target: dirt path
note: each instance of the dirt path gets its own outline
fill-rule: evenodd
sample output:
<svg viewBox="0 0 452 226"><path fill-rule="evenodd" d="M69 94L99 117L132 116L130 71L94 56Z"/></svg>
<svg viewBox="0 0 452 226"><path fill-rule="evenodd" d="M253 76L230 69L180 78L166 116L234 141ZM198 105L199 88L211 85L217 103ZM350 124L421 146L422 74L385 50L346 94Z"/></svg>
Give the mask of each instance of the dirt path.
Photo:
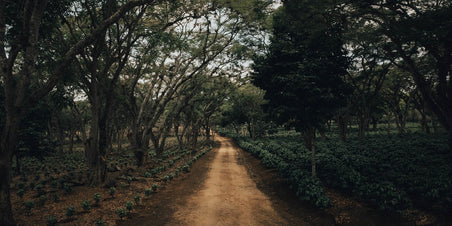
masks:
<svg viewBox="0 0 452 226"><path fill-rule="evenodd" d="M289 224L273 209L270 199L257 188L255 183L248 174L246 168L238 163L239 154L237 148L234 147L229 139L218 137L218 141L221 142L221 146L217 151L215 158L211 163L210 169L202 189L198 193L191 197L182 205L177 206L177 210L173 216L173 220L168 224L187 225L285 225Z"/></svg>
<svg viewBox="0 0 452 226"><path fill-rule="evenodd" d="M140 206L132 212L129 219L117 222L118 225L250 225L331 225L331 218L325 217L324 212L313 211L300 206L293 192L289 192L288 185L282 182L272 170L263 168L259 160L235 146L230 139L216 136L215 141L215 148L195 163L188 174L184 174L176 178L150 198L145 198ZM324 224L326 218L328 223Z"/></svg>

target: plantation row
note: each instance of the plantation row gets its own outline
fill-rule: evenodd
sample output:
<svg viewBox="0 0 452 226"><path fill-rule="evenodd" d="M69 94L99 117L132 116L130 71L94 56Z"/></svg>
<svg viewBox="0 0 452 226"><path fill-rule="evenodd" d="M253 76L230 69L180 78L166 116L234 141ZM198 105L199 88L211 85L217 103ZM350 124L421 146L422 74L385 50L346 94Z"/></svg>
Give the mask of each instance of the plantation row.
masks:
<svg viewBox="0 0 452 226"><path fill-rule="evenodd" d="M195 161L212 149L204 147L195 152L180 149L174 146L163 153L160 159L156 159L155 152L151 151L147 154L152 160L142 169L136 167L133 152L121 152L113 153L108 159L108 171L112 172L103 189L99 190L93 190L93 194L84 194L76 193L77 189L84 189L90 173L84 162L83 152L75 152L61 156L53 156L40 159L28 157L21 159L21 171L14 171L15 176L12 188L16 198L15 201L20 208L18 211L27 218L41 217L39 221L44 219L38 213L46 213L45 220L49 226L59 223L75 221L74 215L92 212L92 207L99 207L102 199L106 202L100 210L113 206L119 219L126 217L133 207L139 203L143 195L147 197L154 193L162 184L170 181L183 172L187 172ZM105 219L97 219L96 222L84 222L89 224L106 225ZM124 208L117 208L117 202L125 202ZM78 204L74 198L83 199ZM120 197L116 196L119 190ZM116 203L108 203L114 200ZM38 211L34 214L34 208Z"/></svg>
<svg viewBox="0 0 452 226"><path fill-rule="evenodd" d="M384 211L400 212L415 207L433 210L452 211L452 170L449 165L452 160L452 156L448 149L446 136L436 136L417 133L412 133L401 136L374 135L362 144L358 139L345 142L341 142L334 140L316 141L316 158L318 179L310 176L311 163L311 153L305 148L300 135L277 135L254 141L246 137L232 135L233 139L245 150L260 158L265 166L278 169L280 175L288 180L296 191L299 198L321 208L331 207L332 203L324 190L323 185L330 187L355 197Z"/></svg>

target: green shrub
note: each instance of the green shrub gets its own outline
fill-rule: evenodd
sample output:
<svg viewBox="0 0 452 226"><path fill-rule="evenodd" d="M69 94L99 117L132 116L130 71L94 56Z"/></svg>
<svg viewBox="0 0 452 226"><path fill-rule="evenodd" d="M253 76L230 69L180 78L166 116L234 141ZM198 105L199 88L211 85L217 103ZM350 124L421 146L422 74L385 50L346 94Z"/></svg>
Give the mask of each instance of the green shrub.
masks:
<svg viewBox="0 0 452 226"><path fill-rule="evenodd" d="M101 219L98 219L95 223L96 226L106 226L107 225L104 219L100 218Z"/></svg>
<svg viewBox="0 0 452 226"><path fill-rule="evenodd" d="M120 218L121 220L127 215L127 211L126 210L122 208L118 208L116 211L116 212Z"/></svg>
<svg viewBox="0 0 452 226"><path fill-rule="evenodd" d="M64 183L63 186L64 191L66 195L68 195L72 193L73 189L73 188L72 184L68 183Z"/></svg>
<svg viewBox="0 0 452 226"><path fill-rule="evenodd" d="M35 186L34 190L37 192L38 196L40 196L44 194L43 189L43 185L41 184L39 184Z"/></svg>
<svg viewBox="0 0 452 226"><path fill-rule="evenodd" d="M187 164L183 166L182 170L185 172L189 172L189 164L188 166Z"/></svg>
<svg viewBox="0 0 452 226"><path fill-rule="evenodd" d="M52 180L50 184L51 187L53 188L57 188L58 186L58 181L56 180Z"/></svg>
<svg viewBox="0 0 452 226"><path fill-rule="evenodd" d="M82 200L81 206L82 204L82 208L86 211L89 211L91 208L91 204L88 200L84 200L83 202Z"/></svg>
<svg viewBox="0 0 452 226"><path fill-rule="evenodd" d="M149 172L147 170L145 173L145 177L148 178L149 178L153 175Z"/></svg>
<svg viewBox="0 0 452 226"><path fill-rule="evenodd" d="M35 188L35 183L34 182L30 182L29 185L30 188L33 189Z"/></svg>
<svg viewBox="0 0 452 226"><path fill-rule="evenodd" d="M19 182L17 185L18 188L20 189L24 189L25 187L25 183L23 182Z"/></svg>
<svg viewBox="0 0 452 226"><path fill-rule="evenodd" d="M31 210L35 205L35 203L33 201L29 200L30 201L26 201L24 202L25 212L28 216L29 215L31 214Z"/></svg>
<svg viewBox="0 0 452 226"><path fill-rule="evenodd" d="M116 188L114 187L110 187L109 192L109 193L111 196L113 198L116 191Z"/></svg>
<svg viewBox="0 0 452 226"><path fill-rule="evenodd" d="M152 193L152 189L151 188L147 188L146 190L145 188L145 196L150 196Z"/></svg>
<svg viewBox="0 0 452 226"><path fill-rule="evenodd" d="M153 184L152 186L152 190L155 192L157 190L158 186L157 184Z"/></svg>
<svg viewBox="0 0 452 226"><path fill-rule="evenodd" d="M44 206L45 203L47 199L47 196L45 195L41 195L39 198L39 204L40 206Z"/></svg>
<svg viewBox="0 0 452 226"><path fill-rule="evenodd" d="M72 217L76 212L76 208L74 206L70 206L66 208L66 216L68 217Z"/></svg>
<svg viewBox="0 0 452 226"><path fill-rule="evenodd" d="M141 197L141 196L137 194L137 195L134 196L134 200L137 205L140 201Z"/></svg>
<svg viewBox="0 0 452 226"><path fill-rule="evenodd" d="M58 221L57 217L52 215L49 215L48 217L47 215L46 222L48 226L53 226L57 225Z"/></svg>
<svg viewBox="0 0 452 226"><path fill-rule="evenodd" d="M128 185L124 182L120 182L120 185L123 190L125 190L127 186Z"/></svg>
<svg viewBox="0 0 452 226"><path fill-rule="evenodd" d="M101 194L99 193L95 193L93 197L95 202L95 205L98 206L100 202L101 198Z"/></svg>
<svg viewBox="0 0 452 226"><path fill-rule="evenodd" d="M21 198L23 198L24 192L25 194L24 189L21 188L17 190L16 194Z"/></svg>
<svg viewBox="0 0 452 226"><path fill-rule="evenodd" d="M130 185L133 180L133 177L129 176L128 175L127 180L128 184Z"/></svg>
<svg viewBox="0 0 452 226"><path fill-rule="evenodd" d="M125 205L127 210L130 211L133 209L133 202L129 201L125 203L127 204Z"/></svg>

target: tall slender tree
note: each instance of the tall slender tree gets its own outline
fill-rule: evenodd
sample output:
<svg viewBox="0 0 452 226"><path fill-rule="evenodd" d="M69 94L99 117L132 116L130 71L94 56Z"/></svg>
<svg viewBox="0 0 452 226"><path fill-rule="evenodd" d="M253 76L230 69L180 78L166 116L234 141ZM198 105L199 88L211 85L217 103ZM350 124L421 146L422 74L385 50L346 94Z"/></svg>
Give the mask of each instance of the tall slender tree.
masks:
<svg viewBox="0 0 452 226"><path fill-rule="evenodd" d="M298 131L302 133L306 146L311 152L312 175L316 176L315 155L315 147L314 142L316 129L320 128L326 121L331 118L336 110L345 104L345 97L347 89L341 77L345 75L348 64L346 53L343 48L342 33L342 24L341 17L336 8L335 1L314 1L310 0L296 1L283 1L283 6L274 17L273 35L268 53L264 56L257 58L255 62L254 84L267 91L265 97L269 100L268 109L280 124L284 123L294 127Z"/></svg>

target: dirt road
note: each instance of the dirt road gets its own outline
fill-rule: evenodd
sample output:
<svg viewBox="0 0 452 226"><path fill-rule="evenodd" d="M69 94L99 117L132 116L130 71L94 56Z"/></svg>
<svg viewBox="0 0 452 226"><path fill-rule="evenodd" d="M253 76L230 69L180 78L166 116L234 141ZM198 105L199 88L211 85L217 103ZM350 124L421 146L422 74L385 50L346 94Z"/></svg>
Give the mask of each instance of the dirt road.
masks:
<svg viewBox="0 0 452 226"><path fill-rule="evenodd" d="M184 174L176 178L167 185L156 194L144 200L142 204L130 214L129 219L122 221L117 221L118 225L242 225L334 225L334 219L323 211L301 205L293 192L289 189L287 184L277 176L273 169L267 169L263 167L259 160L234 145L230 139L216 136L215 141L215 148L195 163L188 174Z"/></svg>
<svg viewBox="0 0 452 226"><path fill-rule="evenodd" d="M176 211L173 216L173 220L168 224L189 225L286 225L289 223L282 219L273 208L270 199L257 188L255 183L248 174L246 168L238 163L239 154L237 148L234 147L229 139L218 137L218 141L221 142L221 146L217 151L215 158L211 163L210 169L202 189L198 193L191 197L182 205L178 206Z"/></svg>

